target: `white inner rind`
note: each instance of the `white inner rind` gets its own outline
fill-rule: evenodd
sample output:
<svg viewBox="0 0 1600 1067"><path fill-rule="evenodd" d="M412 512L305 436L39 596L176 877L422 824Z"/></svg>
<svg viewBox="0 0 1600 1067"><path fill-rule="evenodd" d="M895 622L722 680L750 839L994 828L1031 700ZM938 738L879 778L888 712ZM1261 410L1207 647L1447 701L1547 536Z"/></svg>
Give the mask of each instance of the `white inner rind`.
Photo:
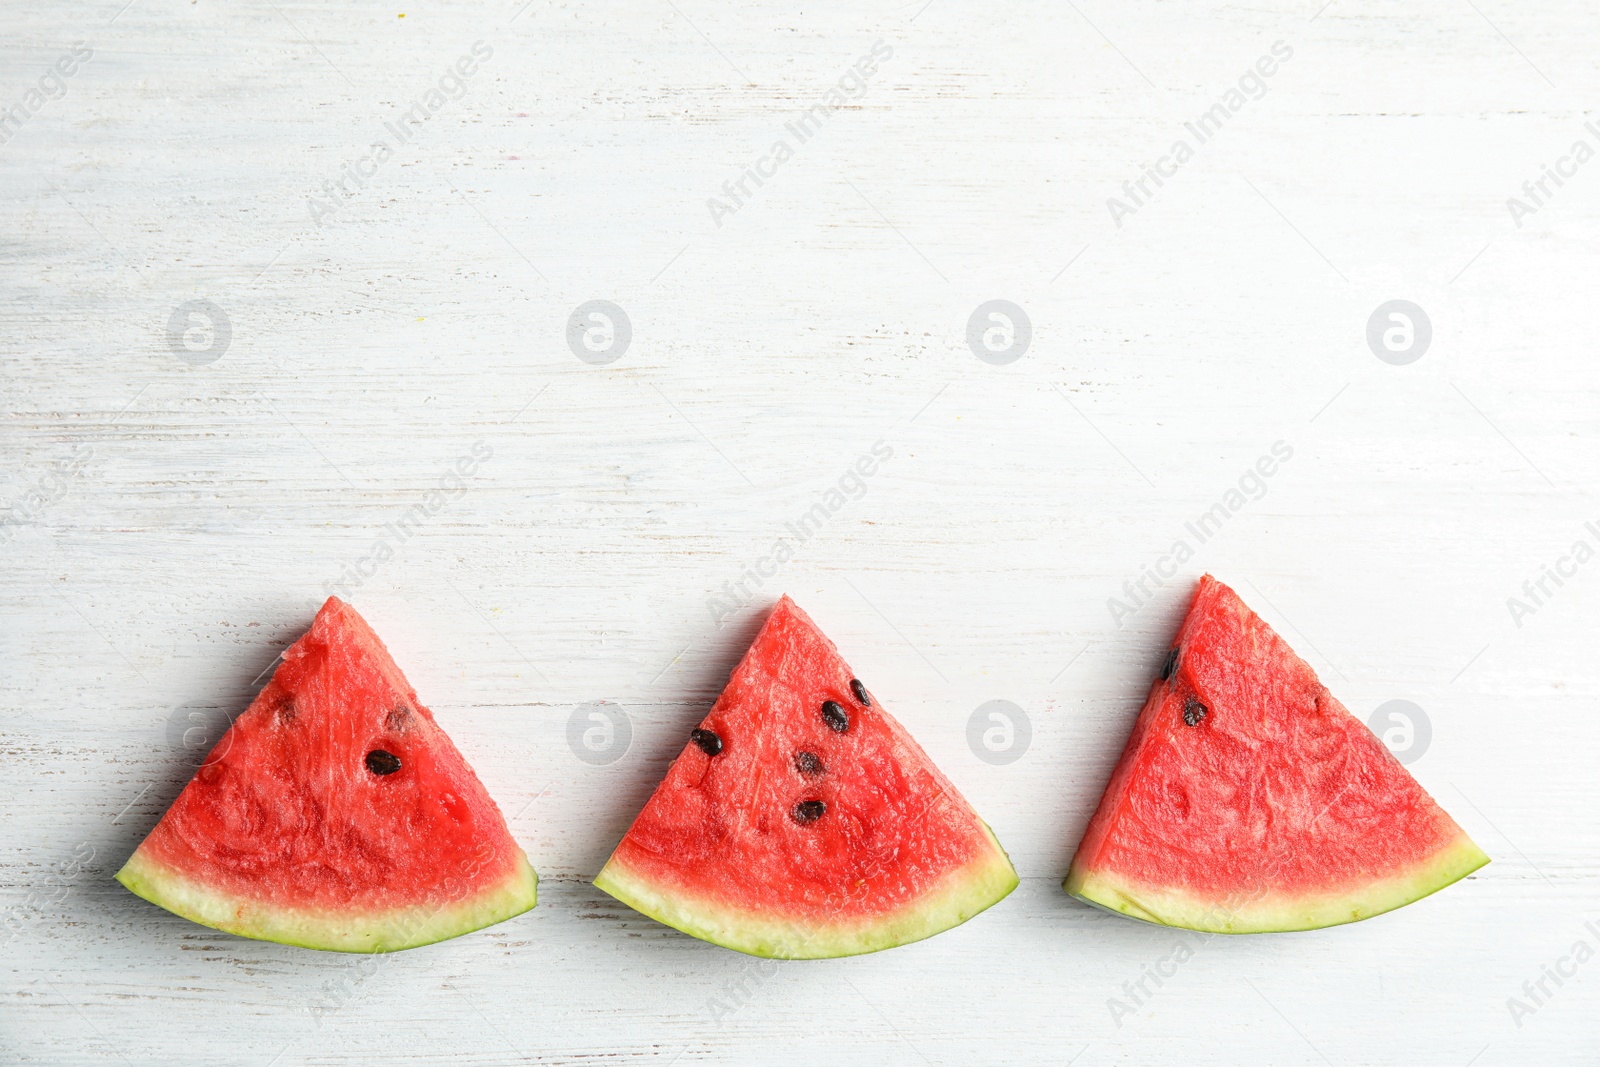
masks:
<svg viewBox="0 0 1600 1067"><path fill-rule="evenodd" d="M1409 871L1326 892L1283 894L1264 886L1259 890L1205 896L1175 888L1141 884L1111 871L1084 871L1075 864L1063 885L1067 892L1086 902L1127 916L1162 925L1215 933L1256 933L1317 929L1361 920L1404 906L1444 888L1488 863L1489 859L1464 833L1457 841Z"/></svg>
<svg viewBox="0 0 1600 1067"><path fill-rule="evenodd" d="M651 918L709 942L760 957L784 959L830 958L872 952L917 941L961 924L1001 900L1019 885L1016 872L991 832L985 827L993 850L949 874L939 885L895 910L873 915L855 916L836 922L790 919L773 914L782 904L760 914L710 897L670 888L632 869L613 855L593 885Z"/></svg>
<svg viewBox="0 0 1600 1067"><path fill-rule="evenodd" d="M521 850L517 850L515 868L503 879L466 899L442 904L426 903L378 911L315 909L279 905L245 898L205 885L191 877L147 856L141 847L114 877L133 893L165 909L197 923L242 936L317 949L367 953L387 952L435 943L503 921L535 907L537 877Z"/></svg>

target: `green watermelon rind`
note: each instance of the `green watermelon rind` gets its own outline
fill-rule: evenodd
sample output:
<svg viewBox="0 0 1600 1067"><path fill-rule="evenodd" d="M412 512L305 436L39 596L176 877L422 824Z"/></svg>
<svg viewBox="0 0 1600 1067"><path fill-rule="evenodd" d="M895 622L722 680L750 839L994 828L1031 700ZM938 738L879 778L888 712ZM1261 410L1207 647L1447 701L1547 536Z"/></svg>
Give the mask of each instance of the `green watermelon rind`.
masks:
<svg viewBox="0 0 1600 1067"><path fill-rule="evenodd" d="M695 895L662 884L629 869L625 862L614 856L592 883L603 891L649 917L699 939L757 957L780 959L823 959L865 954L919 941L964 923L1009 895L1020 884L1015 869L991 829L983 827L993 847L989 853L950 873L940 884L893 912L834 924L767 916L708 897Z"/></svg>
<svg viewBox="0 0 1600 1067"><path fill-rule="evenodd" d="M1463 833L1454 842L1411 870L1334 891L1296 895L1278 893L1267 887L1258 893L1247 890L1209 897L1168 887L1139 884L1112 871L1087 871L1074 864L1063 886L1074 897L1102 909L1158 925L1210 933L1240 934L1284 932L1319 929L1362 920L1408 905L1456 882L1489 863L1489 857Z"/></svg>
<svg viewBox="0 0 1600 1067"><path fill-rule="evenodd" d="M442 906L425 903L378 911L296 908L248 899L205 885L188 875L147 856L141 848L114 877L134 894L179 916L231 934L314 949L359 953L384 953L436 943L502 922L535 907L538 877L519 848L514 868L505 878L466 898Z"/></svg>

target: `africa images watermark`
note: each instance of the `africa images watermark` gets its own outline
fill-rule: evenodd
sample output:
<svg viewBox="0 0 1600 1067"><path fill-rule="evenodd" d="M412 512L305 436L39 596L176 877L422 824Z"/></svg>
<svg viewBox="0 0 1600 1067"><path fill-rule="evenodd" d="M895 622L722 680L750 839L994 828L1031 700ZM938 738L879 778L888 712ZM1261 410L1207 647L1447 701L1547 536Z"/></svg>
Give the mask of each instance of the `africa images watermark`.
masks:
<svg viewBox="0 0 1600 1067"><path fill-rule="evenodd" d="M1268 481L1294 454L1293 448L1283 440L1278 440L1240 475L1235 486L1226 490L1218 501L1184 526L1189 537L1179 536L1167 552L1150 564L1143 565L1139 574L1123 582L1123 597L1109 597L1106 603L1113 622L1119 629L1154 597L1154 589L1164 587L1167 580L1177 577L1179 567L1194 557L1197 546L1204 544L1217 534L1229 519L1240 513L1250 503L1264 497L1269 490Z"/></svg>
<svg viewBox="0 0 1600 1067"><path fill-rule="evenodd" d="M712 220L719 229L725 218L734 214L754 198L755 191L776 175L778 168L794 157L796 149L813 138L832 114L865 94L870 78L877 73L880 63L893 58L894 48L881 38L838 78L817 103L784 125L787 136L779 135L764 154L735 178L724 182L721 189L723 196L711 196L705 201Z"/></svg>
<svg viewBox="0 0 1600 1067"><path fill-rule="evenodd" d="M1573 142L1566 153L1557 158L1553 167L1549 164L1541 164L1541 175L1535 179L1524 181L1521 190L1523 197L1512 196L1507 199L1506 206L1515 226L1520 229L1526 218L1532 216L1549 203L1557 191L1565 185L1564 179L1575 178L1579 168L1597 155L1595 144L1600 144L1600 127L1593 119L1583 126L1584 132L1595 139L1593 144L1587 137L1580 137Z"/></svg>
<svg viewBox="0 0 1600 1067"><path fill-rule="evenodd" d="M1596 945L1600 945L1600 927L1593 920L1585 922L1583 929L1586 935L1574 942L1569 951L1549 964L1541 964L1539 977L1524 982L1521 988L1522 996L1507 997L1506 1006L1512 1020L1519 1030L1523 1027L1525 1018L1535 1014L1550 1002L1566 981L1577 976L1579 967L1596 957Z"/></svg>
<svg viewBox="0 0 1600 1067"><path fill-rule="evenodd" d="M1120 989L1122 996L1107 997L1107 1007L1113 1021L1120 1030L1124 1018L1136 1015L1136 1010L1150 1003L1167 980L1174 978L1183 964L1194 958L1199 949L1218 936L1229 936L1222 932L1248 907L1268 897L1277 871L1282 865L1281 857L1273 856L1264 866L1263 870L1240 889L1210 907L1194 921L1208 929L1172 928L1176 938L1169 950L1152 961L1142 964L1140 977L1122 982Z"/></svg>
<svg viewBox="0 0 1600 1067"><path fill-rule="evenodd" d="M443 913L467 899L485 865L496 858L496 849L485 843L479 843L471 853L458 862L458 873L448 874L437 888L435 898L428 904L415 907L391 919L386 932L402 943L409 941L419 932L433 924ZM308 1009L319 1029L323 1018L340 1010L354 997L361 984L378 973L385 964L390 950L357 954L341 966L339 973L324 982L318 995L309 1002Z"/></svg>
<svg viewBox="0 0 1600 1067"><path fill-rule="evenodd" d="M361 587L365 581L375 575L380 565L395 556L397 549L419 532L424 521L440 513L451 500L465 493L468 487L465 479L475 476L481 465L493 457L493 447L479 440L439 476L433 489L428 490L419 501L402 513L398 519L384 524L384 533L377 538L367 553L343 567L338 580L323 583L325 595L349 598L353 589Z"/></svg>
<svg viewBox="0 0 1600 1067"><path fill-rule="evenodd" d="M1558 590L1565 585L1565 581L1576 577L1578 568L1595 558L1600 540L1600 527L1591 521L1584 524L1585 533L1593 538L1593 543L1586 537L1577 538L1565 553L1556 558L1552 564L1543 566L1538 576L1524 581L1521 588L1522 596L1508 597L1506 603L1511 619L1517 628L1521 628L1526 617L1534 614L1549 602Z"/></svg>
<svg viewBox="0 0 1600 1067"><path fill-rule="evenodd" d="M71 893L78 879L95 857L96 851L91 843L84 841L75 846L71 859L60 861L51 867L41 883L33 885L22 902L12 907L0 921L0 946L6 945L21 935L24 929L44 919L50 906L62 904Z"/></svg>
<svg viewBox="0 0 1600 1067"><path fill-rule="evenodd" d="M780 971L780 961L773 958L751 957L744 962L737 976L726 981L721 986L720 995L714 994L707 998L706 1009L712 1021L720 1028L724 1025L724 1020L749 1003L757 989Z"/></svg>
<svg viewBox="0 0 1600 1067"><path fill-rule="evenodd" d="M0 521L0 543L10 542L15 536L15 528L37 522L50 506L65 497L71 487L71 480L77 478L95 455L94 449L86 443L73 444L71 455L63 457L50 464L44 473L38 476L19 500L12 504L8 512Z"/></svg>
<svg viewBox="0 0 1600 1067"><path fill-rule="evenodd" d="M1166 980L1176 976L1180 966L1194 957L1197 950L1218 934L1214 932L1181 930L1171 949L1153 961L1142 964L1140 977L1123 982L1120 991L1123 995L1107 997L1107 1007L1113 1021L1120 1030L1124 1018L1135 1015L1137 1010L1153 999Z"/></svg>
<svg viewBox="0 0 1600 1067"><path fill-rule="evenodd" d="M95 51L84 42L76 41L37 80L36 86L25 90L17 102L0 110L0 145L4 145L14 138L29 121L51 100L66 97L68 90L68 80L78 73L82 65L93 57Z"/></svg>
<svg viewBox="0 0 1600 1067"><path fill-rule="evenodd" d="M1123 982L1120 988L1121 996L1107 997L1107 1007L1113 1021L1120 1030L1123 1019L1137 1014L1137 1009L1147 1006L1170 979L1176 977L1180 968L1216 937L1245 931L1249 926L1241 928L1239 920L1250 917L1254 906L1273 897L1283 883L1284 868L1293 863L1292 851L1284 840L1277 848L1262 853L1258 869L1243 876L1240 886L1187 920L1186 925L1169 927L1175 938L1170 948L1154 960L1141 965L1140 977ZM1306 828L1312 830L1332 806L1331 801ZM1334 803L1348 791L1348 785L1334 799ZM1165 923L1164 919L1155 916L1154 921Z"/></svg>
<svg viewBox="0 0 1600 1067"><path fill-rule="evenodd" d="M393 157L397 149L412 140L421 128L452 101L461 101L468 93L468 80L478 73L480 63L488 61L494 54L493 48L482 39L472 45L469 52L463 54L425 91L412 98L411 107L393 120L381 123L387 137L381 136L369 145L369 151L343 168L337 180L325 180L322 184L323 199L313 194L307 201L312 222L320 228L329 223L347 202L360 193L377 174L379 166Z"/></svg>
<svg viewBox="0 0 1600 1067"><path fill-rule="evenodd" d="M707 607L716 626L720 628L728 617L753 599L766 580L776 576L781 566L794 558L798 547L817 535L851 500L859 500L868 493L868 480L881 469L881 464L894 456L893 448L881 439L872 445L869 452L863 454L821 494L821 499L784 526L789 535L778 537L769 552L748 565L737 579L724 582L720 594L712 593L707 600Z"/></svg>
<svg viewBox="0 0 1600 1067"><path fill-rule="evenodd" d="M1194 145L1182 137L1176 138L1167 154L1160 156L1135 179L1124 182L1122 188L1124 198L1108 197L1107 206L1112 220L1120 229L1125 217L1132 215L1151 201L1166 179L1175 177L1179 168L1194 158L1198 146L1206 144L1218 134L1226 123L1252 100L1261 100L1269 91L1267 80L1278 72L1280 65L1293 57L1294 49L1280 39L1271 45L1270 54L1263 54L1238 79L1236 87L1229 88L1220 99L1191 122L1184 122L1184 128L1193 139Z"/></svg>
<svg viewBox="0 0 1600 1067"><path fill-rule="evenodd" d="M566 734L569 750L581 761L592 766L607 766L620 760L631 748L632 728L631 717L624 707L613 701L588 701L574 708L568 718Z"/></svg>
<svg viewBox="0 0 1600 1067"><path fill-rule="evenodd" d="M837 937L837 928L829 921L814 926L808 918L779 921L778 930L771 931L769 946L782 946L777 955L747 958L736 976L725 981L718 992L708 996L705 1002L705 1012L719 1029L753 999L756 992L768 981L779 973L783 961L808 958L807 949L818 941ZM876 884L876 878L901 860L901 851L894 837L876 838L869 832L861 841L860 863L845 877L824 892L814 909L815 914L826 915L830 912L852 913L856 901L872 897L883 888ZM936 803L939 793L922 795L917 809L906 813L906 822L912 826Z"/></svg>

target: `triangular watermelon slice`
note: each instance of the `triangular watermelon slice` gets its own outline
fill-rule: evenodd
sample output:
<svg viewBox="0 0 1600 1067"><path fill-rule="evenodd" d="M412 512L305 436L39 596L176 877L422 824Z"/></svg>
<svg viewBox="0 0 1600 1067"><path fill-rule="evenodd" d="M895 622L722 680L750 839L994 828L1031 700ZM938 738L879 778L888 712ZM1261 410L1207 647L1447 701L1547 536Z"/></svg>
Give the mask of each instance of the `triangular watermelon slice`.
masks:
<svg viewBox="0 0 1600 1067"><path fill-rule="evenodd" d="M1227 586L1206 574L1072 863L1064 888L1086 902L1150 922L1210 932L1239 933L1312 929L1365 919L1429 895L1488 863L1488 859L1377 738L1321 685L1312 669Z"/></svg>
<svg viewBox="0 0 1600 1067"><path fill-rule="evenodd" d="M535 906L537 878L498 808L366 622L348 605L330 596L305 635L288 649L271 681L218 742L182 793L116 877L135 894L195 922L243 936L329 950L383 952L436 942L502 921Z"/></svg>
<svg viewBox="0 0 1600 1067"><path fill-rule="evenodd" d="M869 952L913 942L960 924L1004 898L1018 883L1016 873L992 832L922 750L854 675L832 643L787 596L775 608L724 689L601 872L594 885L647 915L701 939L761 957L824 958Z"/></svg>

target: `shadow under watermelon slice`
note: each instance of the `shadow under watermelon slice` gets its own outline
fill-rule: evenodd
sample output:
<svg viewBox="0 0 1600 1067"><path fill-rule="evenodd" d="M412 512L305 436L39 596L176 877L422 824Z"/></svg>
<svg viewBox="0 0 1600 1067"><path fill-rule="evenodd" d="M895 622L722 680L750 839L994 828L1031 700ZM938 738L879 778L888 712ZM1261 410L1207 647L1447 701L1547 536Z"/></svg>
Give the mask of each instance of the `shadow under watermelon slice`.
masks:
<svg viewBox="0 0 1600 1067"><path fill-rule="evenodd" d="M1015 871L990 829L908 734L854 676L834 646L787 596L776 607L715 702L593 884L652 918L715 944L758 956L795 959L854 955L914 942L962 923L1005 897L1019 884Z"/></svg>
<svg viewBox="0 0 1600 1067"><path fill-rule="evenodd" d="M1070 867L1064 888L1090 904L1154 923L1209 932L1242 933L1313 929L1364 919L1426 897L1488 863L1488 858L1372 733L1320 684L1313 670L1227 586L1204 575L1160 676L1153 686Z"/></svg>
<svg viewBox="0 0 1600 1067"><path fill-rule="evenodd" d="M364 620L348 605L330 596L307 633L290 647L268 685L216 744L183 792L115 877L132 892L187 919L238 935L314 948L355 952L386 952L441 941L512 917L535 906L537 878L495 803Z"/></svg>

